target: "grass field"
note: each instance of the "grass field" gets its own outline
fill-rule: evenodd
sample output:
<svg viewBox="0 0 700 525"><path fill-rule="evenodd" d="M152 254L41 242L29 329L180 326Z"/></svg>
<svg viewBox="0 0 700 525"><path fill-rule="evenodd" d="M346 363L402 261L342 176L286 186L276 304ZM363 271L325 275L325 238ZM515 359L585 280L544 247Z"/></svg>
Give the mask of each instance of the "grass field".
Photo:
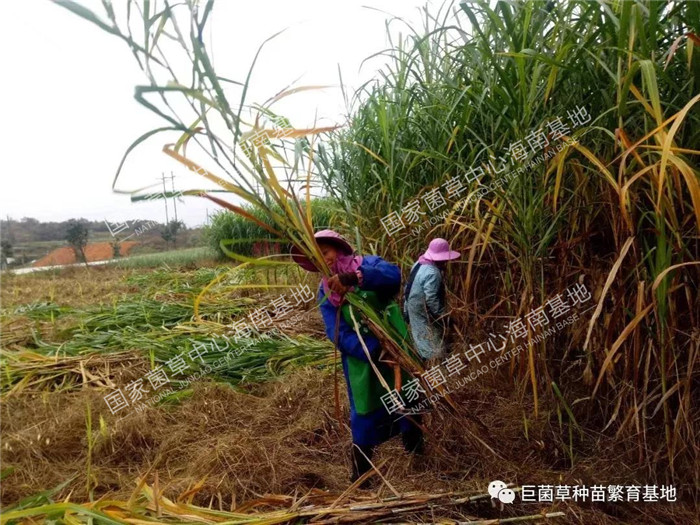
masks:
<svg viewBox="0 0 700 525"><path fill-rule="evenodd" d="M208 247L194 247L161 252L130 256L122 261L113 263L119 267L125 268L146 267L155 267L163 265L175 266L186 265L203 261L216 259L220 256L213 250Z"/></svg>
<svg viewBox="0 0 700 525"><path fill-rule="evenodd" d="M156 490L164 507L169 500L194 505L204 514L209 509L230 510L265 493L287 494L315 489L342 491L348 482L345 452L348 446L347 401L342 395L340 421L334 417L332 351L316 309L300 310L301 318L279 334L252 344L220 369L188 382L185 376L171 377L170 394L139 410L134 405L113 414L104 398L116 388L124 388L194 345L218 338L232 321L279 292L240 288L240 284L273 282L267 272L248 270L237 278L230 265L198 267L73 268L47 275L14 276L4 280L2 290L2 396L2 502L4 513L41 512L35 509L55 505L60 516L64 512L58 504L68 493L73 501L97 501L107 494L114 505L145 509ZM530 422L526 436L516 423L530 403L513 404L512 395L501 390L498 377L488 377L458 390L455 399L468 405L494 432L491 438L514 452L500 460L483 456L455 422L436 417L431 421L430 456L421 462L406 456L396 441L380 447L378 462L391 461L387 480L402 493L477 493L493 478L572 481L606 469L610 482L644 474L641 470L608 471L608 464L618 445L593 434L576 435L576 460L573 468L557 437L557 412ZM187 373L201 373L206 363L214 363L227 349L211 349L202 363L193 363ZM609 523L602 509L578 508L588 523ZM207 285L219 279L201 299L198 323L193 323L193 303ZM274 282L298 281L299 276L280 273ZM483 504L473 510L483 517L491 514ZM675 517L686 515L681 507L675 507Z"/></svg>

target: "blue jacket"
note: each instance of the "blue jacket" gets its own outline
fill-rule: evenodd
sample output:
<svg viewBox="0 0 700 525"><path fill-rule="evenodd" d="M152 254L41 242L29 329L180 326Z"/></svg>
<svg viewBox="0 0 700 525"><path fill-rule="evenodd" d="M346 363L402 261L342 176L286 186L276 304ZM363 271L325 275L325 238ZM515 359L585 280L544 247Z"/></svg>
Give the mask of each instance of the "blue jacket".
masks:
<svg viewBox="0 0 700 525"><path fill-rule="evenodd" d="M338 339L337 347L341 354L343 370L346 381L350 407L350 424L353 442L360 446L373 446L379 444L400 432L406 431L411 423L404 417L396 421L397 416L390 414L383 406L367 414L357 414L349 379L347 356L350 356L368 363L367 357L355 330L344 320L342 313L339 317ZM379 256L363 256L363 261L359 269L363 276L361 289L373 291L387 299L394 297L399 291L401 280L401 273L399 267L384 260ZM328 338L335 341L335 327L338 308L324 298L322 284L319 289L318 299ZM380 341L372 334L362 337L375 364L380 352Z"/></svg>

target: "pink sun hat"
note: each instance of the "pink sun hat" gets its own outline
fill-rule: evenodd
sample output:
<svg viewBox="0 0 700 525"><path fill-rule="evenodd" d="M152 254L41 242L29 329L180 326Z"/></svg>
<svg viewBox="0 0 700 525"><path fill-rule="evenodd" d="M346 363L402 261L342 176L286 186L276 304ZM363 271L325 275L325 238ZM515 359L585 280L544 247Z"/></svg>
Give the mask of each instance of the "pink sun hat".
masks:
<svg viewBox="0 0 700 525"><path fill-rule="evenodd" d="M314 236L317 241L324 241L335 246L347 255L353 255L354 251L351 245L346 239L336 232L329 229L316 232ZM295 246L292 246L291 251L292 259L304 269L311 272L319 272L315 265Z"/></svg>
<svg viewBox="0 0 700 525"><path fill-rule="evenodd" d="M427 251L423 255L424 258L430 261L436 262L452 260L460 257L460 253L458 251L450 250L448 241L442 238L436 238L430 241Z"/></svg>

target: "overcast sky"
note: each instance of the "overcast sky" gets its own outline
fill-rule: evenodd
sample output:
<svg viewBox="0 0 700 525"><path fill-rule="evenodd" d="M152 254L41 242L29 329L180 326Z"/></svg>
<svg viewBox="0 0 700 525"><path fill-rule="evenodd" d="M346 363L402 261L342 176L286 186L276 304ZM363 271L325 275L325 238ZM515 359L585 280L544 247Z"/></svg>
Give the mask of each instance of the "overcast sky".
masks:
<svg viewBox="0 0 700 525"><path fill-rule="evenodd" d="M126 221L137 219L165 220L163 202L131 203L128 196L112 193L114 173L127 147L141 134L165 123L133 99L134 86L147 83L126 43L46 0L13 0L4 3L0 26L5 74L0 89L3 163L0 178L0 215L17 219L27 216L46 221L82 217L93 220ZM263 101L298 78L295 85L338 84L338 65L349 92L375 74L380 62L375 61L358 70L363 59L387 47L385 15L375 9L393 13L421 27L421 10L427 0L265 0L249 2L218 0L213 13L211 50L218 74L243 81L257 48L268 37L281 29L289 28L264 48L251 80L247 103ZM176 174L176 189L201 188L201 178L188 172L160 151L165 140L156 138L138 148L128 162L116 186L129 191L159 181L162 172ZM311 125L316 117L324 126L342 122L344 110L341 89L333 88L287 98L277 109L290 118L295 128ZM198 197L187 197L178 206L178 217L189 226L201 225L216 206ZM100 0L77 0L99 13L103 13ZM399 23L392 23L393 34L407 30ZM117 12L122 0L112 0Z"/></svg>

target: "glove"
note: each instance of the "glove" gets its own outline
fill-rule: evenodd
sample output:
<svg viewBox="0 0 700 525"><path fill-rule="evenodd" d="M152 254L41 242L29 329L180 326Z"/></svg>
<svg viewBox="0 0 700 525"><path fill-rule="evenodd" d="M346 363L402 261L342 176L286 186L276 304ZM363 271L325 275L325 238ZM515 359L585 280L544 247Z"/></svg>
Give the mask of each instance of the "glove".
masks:
<svg viewBox="0 0 700 525"><path fill-rule="evenodd" d="M359 282L358 275L354 272L349 272L345 273L341 273L337 275L341 284L347 287L356 286Z"/></svg>

